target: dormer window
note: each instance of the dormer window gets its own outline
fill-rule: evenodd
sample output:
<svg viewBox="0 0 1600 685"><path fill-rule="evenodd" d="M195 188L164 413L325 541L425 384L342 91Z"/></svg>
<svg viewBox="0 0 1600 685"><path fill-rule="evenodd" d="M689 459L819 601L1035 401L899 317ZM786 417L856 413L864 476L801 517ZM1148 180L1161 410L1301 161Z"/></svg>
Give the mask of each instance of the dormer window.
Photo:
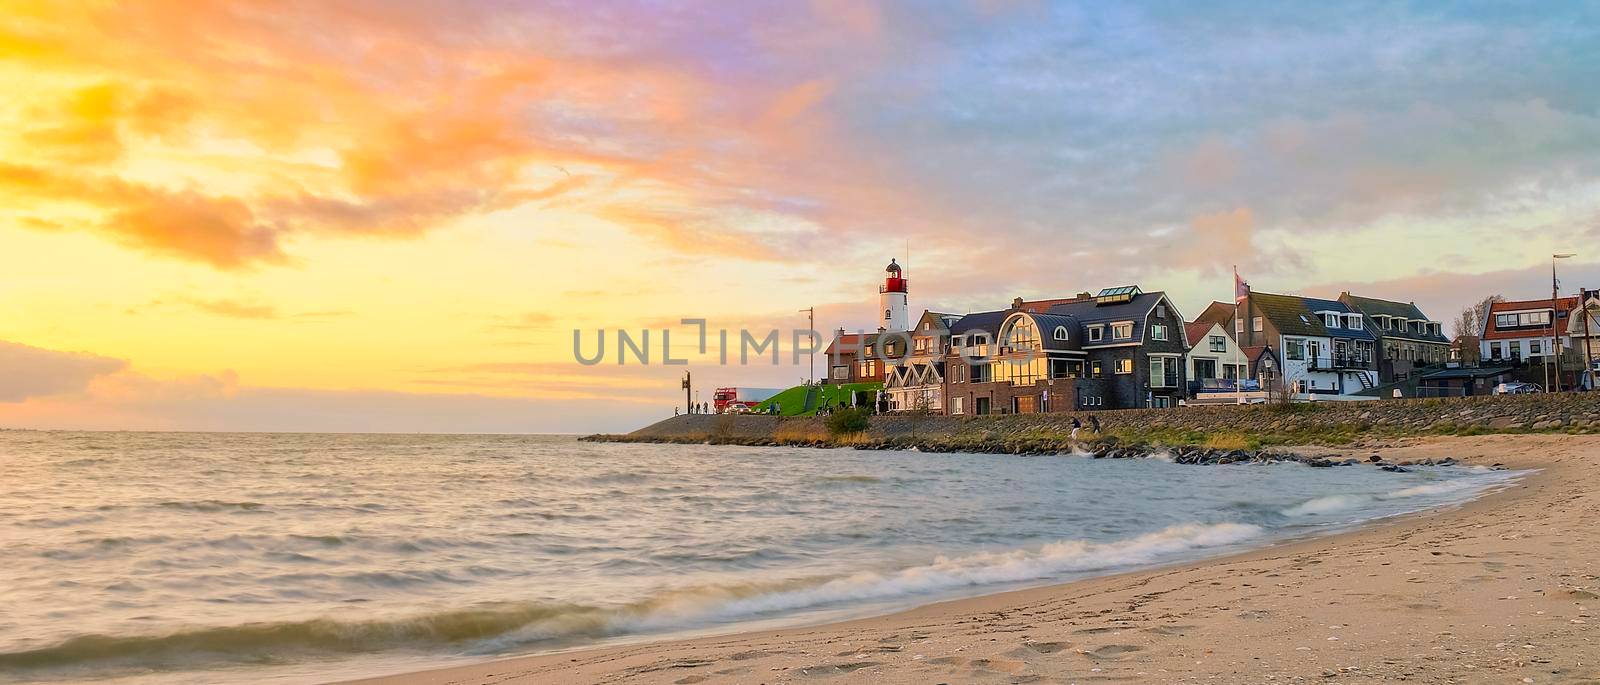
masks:
<svg viewBox="0 0 1600 685"><path fill-rule="evenodd" d="M1088 330L1088 338L1090 342L1098 342L1103 339L1104 331L1104 326L1098 325L1096 326L1091 326Z"/></svg>
<svg viewBox="0 0 1600 685"><path fill-rule="evenodd" d="M1112 324L1112 337L1115 339L1128 339L1132 338L1133 325L1132 322L1119 322Z"/></svg>
<svg viewBox="0 0 1600 685"><path fill-rule="evenodd" d="M1053 336L1056 341L1065 341L1069 340L1067 328L1063 326L1058 326L1054 328Z"/></svg>
<svg viewBox="0 0 1600 685"><path fill-rule="evenodd" d="M1324 325L1329 328L1340 328L1340 318L1338 314L1334 313L1324 313L1322 316Z"/></svg>
<svg viewBox="0 0 1600 685"><path fill-rule="evenodd" d="M1361 314L1348 314L1346 317L1346 326L1344 327L1354 330L1358 330L1364 327Z"/></svg>

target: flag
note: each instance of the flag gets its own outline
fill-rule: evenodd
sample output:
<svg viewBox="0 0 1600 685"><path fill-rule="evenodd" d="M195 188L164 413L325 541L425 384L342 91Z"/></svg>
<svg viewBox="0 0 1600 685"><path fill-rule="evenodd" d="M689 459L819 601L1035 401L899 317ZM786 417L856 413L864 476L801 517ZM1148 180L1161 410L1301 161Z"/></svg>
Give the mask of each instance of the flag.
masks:
<svg viewBox="0 0 1600 685"><path fill-rule="evenodd" d="M1239 275L1235 267L1234 275L1235 277L1235 296L1236 302L1244 299L1249 295L1250 289L1249 283L1243 280Z"/></svg>

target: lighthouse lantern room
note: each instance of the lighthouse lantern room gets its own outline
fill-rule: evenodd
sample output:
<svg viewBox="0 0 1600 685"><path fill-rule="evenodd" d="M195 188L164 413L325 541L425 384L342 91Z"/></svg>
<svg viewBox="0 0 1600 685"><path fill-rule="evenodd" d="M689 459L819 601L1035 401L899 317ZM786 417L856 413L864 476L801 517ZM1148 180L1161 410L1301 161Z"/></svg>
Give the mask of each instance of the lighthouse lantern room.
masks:
<svg viewBox="0 0 1600 685"><path fill-rule="evenodd" d="M909 314L907 288L908 282L903 276L901 267L891 258L891 262L886 268L886 275L884 283L880 288L880 308L882 312L881 327L889 332L908 331L910 326L908 318Z"/></svg>

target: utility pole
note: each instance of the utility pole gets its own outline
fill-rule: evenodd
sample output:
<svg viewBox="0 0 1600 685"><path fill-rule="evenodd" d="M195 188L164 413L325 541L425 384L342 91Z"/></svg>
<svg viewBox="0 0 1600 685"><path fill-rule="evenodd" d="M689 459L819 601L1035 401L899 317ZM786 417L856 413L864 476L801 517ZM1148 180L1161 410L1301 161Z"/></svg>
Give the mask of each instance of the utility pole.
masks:
<svg viewBox="0 0 1600 685"><path fill-rule="evenodd" d="M1573 252L1562 254L1553 254L1551 259L1552 285L1552 310L1550 319L1551 341L1551 348L1547 355L1547 361L1553 357L1554 371L1552 375L1553 385L1553 392L1560 392L1561 386L1561 363L1560 356L1561 348L1556 327L1559 310L1559 282L1556 276L1556 260L1574 256Z"/></svg>
<svg viewBox="0 0 1600 685"><path fill-rule="evenodd" d="M1588 307L1588 303L1590 296L1590 291L1585 288L1580 288L1580 308L1583 316L1584 356L1584 372L1590 381L1590 390L1596 389L1596 383L1593 354L1590 348L1590 330L1589 323L1590 315Z"/></svg>
<svg viewBox="0 0 1600 685"><path fill-rule="evenodd" d="M816 330L814 316L814 306L798 311L808 313L808 334L811 341L809 377L810 376L810 385L816 385L815 372L815 359L816 349L820 341L820 337Z"/></svg>

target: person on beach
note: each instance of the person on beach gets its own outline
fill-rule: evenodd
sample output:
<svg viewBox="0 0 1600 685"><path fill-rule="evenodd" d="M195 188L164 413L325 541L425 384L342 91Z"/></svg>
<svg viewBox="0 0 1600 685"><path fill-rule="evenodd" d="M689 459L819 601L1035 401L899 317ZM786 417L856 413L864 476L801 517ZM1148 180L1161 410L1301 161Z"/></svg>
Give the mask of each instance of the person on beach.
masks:
<svg viewBox="0 0 1600 685"><path fill-rule="evenodd" d="M1082 425L1080 419L1073 415L1071 422L1071 428L1070 439L1075 441L1078 439L1078 435Z"/></svg>
<svg viewBox="0 0 1600 685"><path fill-rule="evenodd" d="M1100 421L1096 415L1091 414L1089 418L1092 432L1098 434L1102 432Z"/></svg>

